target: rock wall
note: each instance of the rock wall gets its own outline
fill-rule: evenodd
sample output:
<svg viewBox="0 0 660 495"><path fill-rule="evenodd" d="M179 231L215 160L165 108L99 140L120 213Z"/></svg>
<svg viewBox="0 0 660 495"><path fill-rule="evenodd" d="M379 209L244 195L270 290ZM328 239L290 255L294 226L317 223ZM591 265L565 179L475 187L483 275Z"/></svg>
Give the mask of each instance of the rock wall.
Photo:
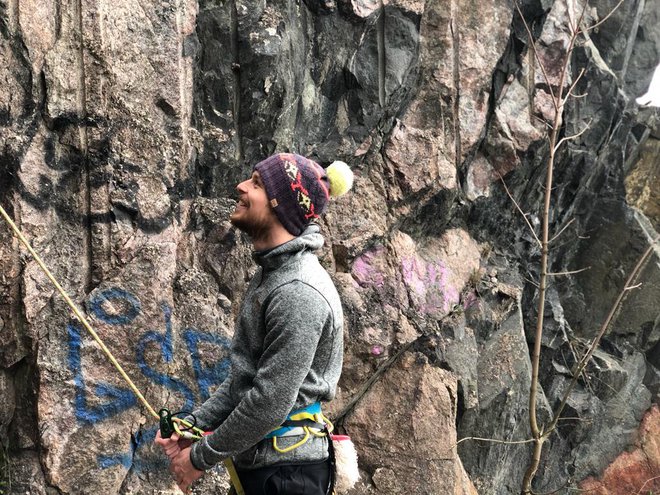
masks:
<svg viewBox="0 0 660 495"><path fill-rule="evenodd" d="M549 117L553 112L546 85L515 6L509 1L326 0L322 1L102 0L0 0L0 200L153 406L189 410L226 378L233 319L252 271L249 242L228 223L236 185L256 161L276 151L297 151L326 165L338 158L350 163L357 177L353 193L335 201L321 225L327 240L321 258L337 283L346 313L346 361L337 399L327 408L339 428L355 437L364 477L354 493L517 494L531 451L528 444L497 444L460 438L475 437L514 441L528 439L529 350L535 321L539 252L529 228L500 183L500 175L537 232L541 215ZM639 255L658 235L658 110L638 108L633 99L645 91L660 56L659 0L624 1L609 18L615 0L596 0L586 9L588 22L605 21L572 52L569 83L586 70L565 110L562 136L587 131L558 150L550 218L553 235L564 230L551 249L551 272L590 270L552 279L547 303L541 367L540 422L546 422L568 384L570 369L597 331ZM176 493L163 457L151 444L157 426L4 224L0 229L0 476L6 494ZM650 419L637 431L660 391L660 248L655 250L574 392L557 432L550 439L535 487L541 493L582 484L607 491L625 448L639 449ZM538 52L553 85L566 47L568 22L582 6L571 0L527 0L519 4L538 41ZM625 483L634 490L660 489L642 468ZM196 490L201 493L228 482L221 470L208 474ZM643 449L651 467L659 465L656 448Z"/></svg>

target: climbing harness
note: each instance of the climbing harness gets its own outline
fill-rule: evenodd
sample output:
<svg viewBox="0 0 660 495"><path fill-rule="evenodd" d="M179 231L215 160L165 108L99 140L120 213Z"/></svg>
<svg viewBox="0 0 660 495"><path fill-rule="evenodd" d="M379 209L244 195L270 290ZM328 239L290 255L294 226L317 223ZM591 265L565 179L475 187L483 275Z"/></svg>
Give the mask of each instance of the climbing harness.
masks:
<svg viewBox="0 0 660 495"><path fill-rule="evenodd" d="M264 437L272 440L272 445L274 450L280 453L287 453L303 445L312 437L328 437L329 458L331 466L331 474L330 483L327 491L327 495L340 495L346 493L355 485L359 478L357 453L349 435L333 435L334 426L322 412L320 401L305 407L291 412L281 426L273 430ZM279 447L277 443L278 438L288 437L301 436L300 440L287 447Z"/></svg>
<svg viewBox="0 0 660 495"><path fill-rule="evenodd" d="M158 420L161 428L165 425L165 433L169 435L166 438L161 429L161 436L168 439L175 432L185 438L196 440L200 439L207 433L184 420L179 418L172 414L165 408L160 410L160 414L156 412L123 369L99 336L43 262L2 206L0 206L0 213L9 225L13 232L61 295L81 323L99 345L110 361L120 374L140 401L154 418ZM232 460L229 458L223 461L237 495L245 495L239 478ZM183 431L179 425L183 425Z"/></svg>
<svg viewBox="0 0 660 495"><path fill-rule="evenodd" d="M331 422L322 414L320 402L316 402L306 407L292 411L282 425L268 433L264 438L272 440L273 449L279 453L286 453L298 448L306 443L312 436L317 437L328 437L329 456L331 465L330 476L330 482L325 495L335 495L334 487L336 474L335 472L336 464L331 433L334 428ZM277 438L290 437L294 436L303 436L299 441L287 447L282 448L277 445Z"/></svg>
<svg viewBox="0 0 660 495"><path fill-rule="evenodd" d="M265 438L272 438L273 449L280 453L287 453L305 444L312 436L319 437L326 437L333 429L332 423L325 417L321 411L321 404L318 401L302 409L296 410L289 414L285 422L279 427L267 434ZM302 434L303 438L289 447L281 448L277 445L277 438L296 436L301 436Z"/></svg>

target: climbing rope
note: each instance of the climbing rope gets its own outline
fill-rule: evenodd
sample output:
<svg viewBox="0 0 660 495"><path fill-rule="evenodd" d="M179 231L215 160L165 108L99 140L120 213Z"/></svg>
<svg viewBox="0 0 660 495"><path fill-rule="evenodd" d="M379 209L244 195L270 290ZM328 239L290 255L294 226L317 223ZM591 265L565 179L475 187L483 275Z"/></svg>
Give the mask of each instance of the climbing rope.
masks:
<svg viewBox="0 0 660 495"><path fill-rule="evenodd" d="M7 212L0 205L0 213L9 225L16 236L25 247L63 298L81 323L99 345L110 361L148 411L156 419L160 421L161 417L149 403L107 347L94 329L90 325L85 317L61 286L21 232ZM184 420L173 416L175 431L182 436L196 440L201 439L204 433L201 429L195 427ZM232 460L228 458L224 462L226 468L237 495L245 495ZM182 430L178 427L177 422L196 432L193 434Z"/></svg>

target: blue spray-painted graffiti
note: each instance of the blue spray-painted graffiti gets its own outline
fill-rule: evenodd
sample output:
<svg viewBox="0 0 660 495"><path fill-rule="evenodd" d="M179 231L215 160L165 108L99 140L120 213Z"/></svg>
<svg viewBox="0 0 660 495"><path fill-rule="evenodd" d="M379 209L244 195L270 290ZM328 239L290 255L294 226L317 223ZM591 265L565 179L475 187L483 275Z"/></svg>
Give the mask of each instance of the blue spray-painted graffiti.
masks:
<svg viewBox="0 0 660 495"><path fill-rule="evenodd" d="M110 288L94 295L90 302L90 309L96 317L105 323L113 325L122 325L130 323L140 314L141 306L140 301L134 296L128 292L119 288ZM109 312L107 306L112 306L113 301L117 302L120 309Z"/></svg>
<svg viewBox="0 0 660 495"><path fill-rule="evenodd" d="M157 384L162 385L175 392L179 392L186 399L182 410L191 411L194 405L194 394L192 390L183 383L170 377L166 374L153 369L147 362L145 358L145 353L149 343L154 342L160 346L161 354L165 362L170 362L173 358L172 330L171 325L171 309L163 302L162 307L165 319L166 327L166 332L164 335L154 331L150 331L143 335L138 343L137 352L137 359L138 365L143 374Z"/></svg>
<svg viewBox="0 0 660 495"><path fill-rule="evenodd" d="M132 436L129 452L106 455L100 455L97 459L99 467L104 469L119 465L123 466L126 469L132 469L137 473L158 470L163 470L167 468L168 462L164 456L150 457L143 455L140 449L144 445L148 445L152 443L155 437L157 431L157 427L152 427L143 431L139 431Z"/></svg>
<svg viewBox="0 0 660 495"><path fill-rule="evenodd" d="M116 415L133 406L138 402L131 389L124 389L105 383L97 383L94 389L94 395L109 400L101 405L90 407L87 403L87 393L82 371L81 356L81 330L71 322L67 327L69 338L69 353L68 357L69 367L74 373L74 380L76 392L75 398L76 416L78 420L84 423L95 423Z"/></svg>
<svg viewBox="0 0 660 495"><path fill-rule="evenodd" d="M82 369L82 332L77 323L71 322L67 327L69 339L68 364L74 373L76 418L82 423L90 424L109 419L136 405L138 400L130 389L117 387L111 384L97 381L94 388L95 403L101 398L101 405L88 404L88 390ZM210 397L210 388L225 381L229 371L228 350L230 343L225 337L188 327L183 333L183 339L189 351L201 401ZM165 302L161 306L165 328L164 334L151 329L139 338L136 349L136 362L143 375L155 384L163 386L185 400L182 410L192 410L195 403L195 394L192 388L181 381L153 368L147 361L146 356L149 351L154 363L153 347L158 350L164 363L171 363L174 358L174 340L171 317L173 311ZM114 287L98 292L89 302L91 312L102 322L111 325L127 325L141 314L141 304L137 297L122 289ZM167 461L161 456L154 458L145 458L140 451L142 446L153 441L158 427L151 427L134 434L129 452L98 456L99 467L106 468L119 465L137 472L165 467ZM200 351L200 343L217 347L220 358L211 363L205 363Z"/></svg>
<svg viewBox="0 0 660 495"><path fill-rule="evenodd" d="M204 342L215 344L222 348L228 349L230 345L230 341L224 337L216 334L205 333L189 328L184 333L184 338L191 356L193 368L199 388L202 400L208 399L210 395L210 387L214 385L222 383L228 374L230 365L229 359L223 359L218 361L211 366L204 366L201 359L198 344Z"/></svg>

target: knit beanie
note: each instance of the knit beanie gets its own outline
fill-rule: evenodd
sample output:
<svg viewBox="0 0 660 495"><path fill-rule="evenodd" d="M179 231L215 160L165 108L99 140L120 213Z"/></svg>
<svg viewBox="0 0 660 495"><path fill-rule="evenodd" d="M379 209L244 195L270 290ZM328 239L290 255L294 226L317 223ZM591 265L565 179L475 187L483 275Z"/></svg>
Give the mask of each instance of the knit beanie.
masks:
<svg viewBox="0 0 660 495"><path fill-rule="evenodd" d="M329 198L342 195L352 187L353 181L353 175L349 167L344 162L336 161L325 169L315 162L300 155L288 153L278 153L256 164L253 169L258 172L265 186L267 196L279 220L289 233L295 236L300 235L308 224L325 212Z"/></svg>

